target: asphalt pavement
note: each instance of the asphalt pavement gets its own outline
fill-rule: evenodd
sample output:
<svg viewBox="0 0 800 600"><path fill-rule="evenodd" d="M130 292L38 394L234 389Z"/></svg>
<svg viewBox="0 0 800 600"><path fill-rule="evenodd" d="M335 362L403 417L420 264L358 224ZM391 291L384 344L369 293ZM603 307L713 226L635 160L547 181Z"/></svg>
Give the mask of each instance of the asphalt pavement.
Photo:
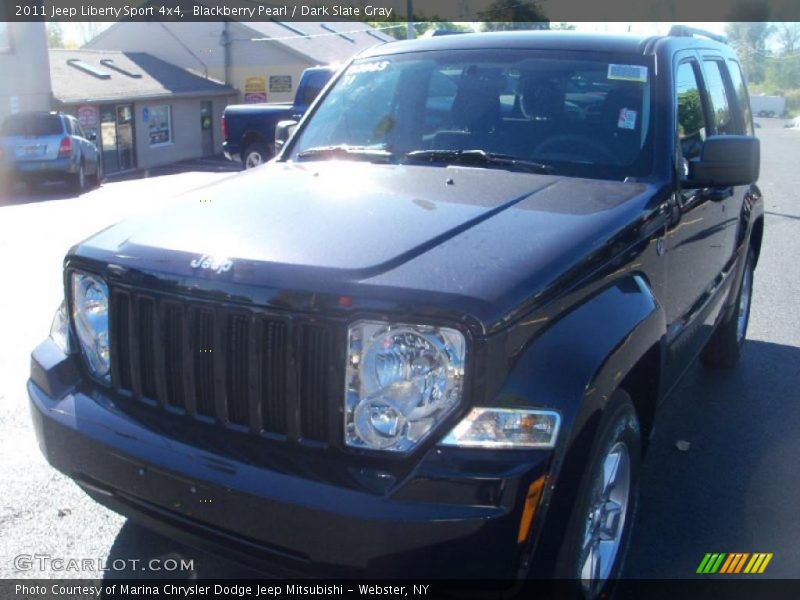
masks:
<svg viewBox="0 0 800 600"><path fill-rule="evenodd" d="M729 373L709 372L698 366L692 367L679 387L660 409L655 435L643 467L640 502L624 576L646 578L691 578L706 552L768 552L774 555L767 572L770 577L800 577L800 476L800 310L800 130L783 129L781 119L761 119L762 165L760 184L766 203L765 240L756 274L748 340L741 365ZM23 577L162 576L166 573L138 569L150 559L190 559L193 567L172 574L179 577L251 577L255 574L241 566L158 536L95 504L68 479L49 467L39 452L30 423L25 389L30 350L47 335L52 316L61 298L61 261L70 245L127 216L150 212L186 190L231 176L230 170L199 162L151 173L149 177L112 181L77 198L54 185L32 195L21 191L0 202L0 437L0 578ZM110 573L63 570L38 557L92 559L105 568L120 559L126 561L122 570Z"/></svg>

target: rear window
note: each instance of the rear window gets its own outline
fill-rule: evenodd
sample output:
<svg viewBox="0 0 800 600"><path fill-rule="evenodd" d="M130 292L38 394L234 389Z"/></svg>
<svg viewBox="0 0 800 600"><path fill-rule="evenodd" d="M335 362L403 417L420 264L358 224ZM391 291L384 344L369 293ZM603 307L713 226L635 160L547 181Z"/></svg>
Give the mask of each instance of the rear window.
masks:
<svg viewBox="0 0 800 600"><path fill-rule="evenodd" d="M0 131L4 136L38 136L57 135L63 133L63 129L60 117L57 115L13 115L6 118Z"/></svg>

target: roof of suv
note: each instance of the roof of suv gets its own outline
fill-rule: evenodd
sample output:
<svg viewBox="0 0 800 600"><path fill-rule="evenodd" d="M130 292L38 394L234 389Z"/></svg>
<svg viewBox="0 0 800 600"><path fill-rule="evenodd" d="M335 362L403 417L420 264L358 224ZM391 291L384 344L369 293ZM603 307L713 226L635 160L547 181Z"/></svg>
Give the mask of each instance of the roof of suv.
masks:
<svg viewBox="0 0 800 600"><path fill-rule="evenodd" d="M398 41L376 46L360 55L360 57L382 55L425 50L437 50L533 48L616 53L647 53L657 41L668 41L676 47L695 47L699 45L716 48L729 48L724 44L709 39L686 36L647 36L631 34L618 35L556 31L515 31L505 32L475 33L432 37L423 39Z"/></svg>

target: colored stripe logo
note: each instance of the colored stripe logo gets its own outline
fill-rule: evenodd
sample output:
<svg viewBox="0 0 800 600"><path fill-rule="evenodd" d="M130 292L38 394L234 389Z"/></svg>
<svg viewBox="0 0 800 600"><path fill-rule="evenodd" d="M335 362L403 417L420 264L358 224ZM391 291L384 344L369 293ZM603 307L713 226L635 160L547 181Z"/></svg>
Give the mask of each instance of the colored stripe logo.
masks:
<svg viewBox="0 0 800 600"><path fill-rule="evenodd" d="M773 557L773 553L706 553L696 571L699 574L737 574L741 573L750 574L762 574Z"/></svg>

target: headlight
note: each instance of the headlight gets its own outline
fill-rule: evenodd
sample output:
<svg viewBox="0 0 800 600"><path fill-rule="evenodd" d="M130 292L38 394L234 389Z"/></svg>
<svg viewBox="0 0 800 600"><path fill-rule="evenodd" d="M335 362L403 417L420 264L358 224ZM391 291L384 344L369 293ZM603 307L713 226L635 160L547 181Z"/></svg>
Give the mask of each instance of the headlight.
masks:
<svg viewBox="0 0 800 600"><path fill-rule="evenodd" d="M108 287L99 277L73 272L71 280L72 314L76 332L82 351L93 374L98 377L109 380L110 373L109 321L108 312Z"/></svg>
<svg viewBox="0 0 800 600"><path fill-rule="evenodd" d="M440 443L444 445L468 447L497 448L553 448L556 442L560 423L560 415L554 411L540 410L495 408L474 408Z"/></svg>
<svg viewBox="0 0 800 600"><path fill-rule="evenodd" d="M347 446L389 451L404 452L415 447L454 409L461 399L464 374L465 338L460 332L450 328L405 324L391 324L383 322L362 321L352 324L348 332L348 348L345 399L345 433Z"/></svg>
<svg viewBox="0 0 800 600"><path fill-rule="evenodd" d="M50 338L64 354L68 354L70 350L69 337L69 321L64 301L62 301L54 316L50 330Z"/></svg>

